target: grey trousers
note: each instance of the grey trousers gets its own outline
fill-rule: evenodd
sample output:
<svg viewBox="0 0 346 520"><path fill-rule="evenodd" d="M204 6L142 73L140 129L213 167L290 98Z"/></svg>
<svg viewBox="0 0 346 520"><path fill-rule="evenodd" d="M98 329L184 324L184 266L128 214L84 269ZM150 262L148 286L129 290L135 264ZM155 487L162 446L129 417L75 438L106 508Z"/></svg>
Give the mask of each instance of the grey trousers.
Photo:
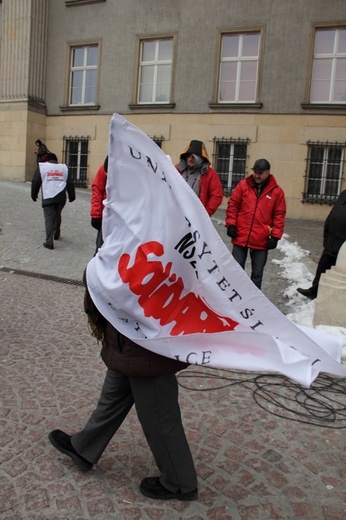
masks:
<svg viewBox="0 0 346 520"><path fill-rule="evenodd" d="M65 204L49 204L43 207L45 222L46 238L46 242L49 246L53 246L53 238L56 233L60 234L61 218L61 214Z"/></svg>
<svg viewBox="0 0 346 520"><path fill-rule="evenodd" d="M189 493L197 488L197 477L190 449L187 441L182 423L178 397L178 386L175 374L171 374L154 377L129 377L121 375L114 371L107 370L100 398L96 408L83 429L71 437L72 445L78 453L93 464L97 463L103 452L135 403L138 418L160 473L160 483L171 492Z"/></svg>

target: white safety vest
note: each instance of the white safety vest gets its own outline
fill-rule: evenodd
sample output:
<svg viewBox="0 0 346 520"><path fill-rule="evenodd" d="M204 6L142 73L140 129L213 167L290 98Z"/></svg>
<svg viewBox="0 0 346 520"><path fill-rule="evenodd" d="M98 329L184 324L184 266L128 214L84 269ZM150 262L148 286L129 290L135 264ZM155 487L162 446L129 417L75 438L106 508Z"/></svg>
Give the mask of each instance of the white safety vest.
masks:
<svg viewBox="0 0 346 520"><path fill-rule="evenodd" d="M46 199L53 198L65 189L67 183L68 169L65 164L60 164L45 162L47 163L39 163L39 167L42 181L42 188L43 198Z"/></svg>

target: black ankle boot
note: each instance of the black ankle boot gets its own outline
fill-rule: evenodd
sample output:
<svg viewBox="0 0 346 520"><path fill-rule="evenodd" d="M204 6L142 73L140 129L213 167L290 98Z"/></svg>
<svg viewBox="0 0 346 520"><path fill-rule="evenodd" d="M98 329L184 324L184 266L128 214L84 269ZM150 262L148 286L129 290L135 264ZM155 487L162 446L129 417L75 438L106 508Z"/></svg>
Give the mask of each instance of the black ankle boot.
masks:
<svg viewBox="0 0 346 520"><path fill-rule="evenodd" d="M311 287L307 289L299 288L297 288L297 291L304 296L312 300L316 298L317 294L316 293L312 287Z"/></svg>

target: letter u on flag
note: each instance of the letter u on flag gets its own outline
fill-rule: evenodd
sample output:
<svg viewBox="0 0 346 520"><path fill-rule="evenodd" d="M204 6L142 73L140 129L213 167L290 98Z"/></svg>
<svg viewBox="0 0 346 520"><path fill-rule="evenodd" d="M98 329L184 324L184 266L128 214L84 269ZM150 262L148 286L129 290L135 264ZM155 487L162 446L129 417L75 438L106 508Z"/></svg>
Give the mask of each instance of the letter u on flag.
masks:
<svg viewBox="0 0 346 520"><path fill-rule="evenodd" d="M340 364L342 344L337 338L306 328L298 327L288 320L257 288L233 258L216 231L207 213L196 195L160 148L146 134L117 114L113 114L110 127L107 197L103 214L103 246L87 266L87 282L92 299L99 310L113 326L140 346L164 356L199 365L220 368L281 373L308 387L321 371L342 377L346 377L346 367Z"/></svg>

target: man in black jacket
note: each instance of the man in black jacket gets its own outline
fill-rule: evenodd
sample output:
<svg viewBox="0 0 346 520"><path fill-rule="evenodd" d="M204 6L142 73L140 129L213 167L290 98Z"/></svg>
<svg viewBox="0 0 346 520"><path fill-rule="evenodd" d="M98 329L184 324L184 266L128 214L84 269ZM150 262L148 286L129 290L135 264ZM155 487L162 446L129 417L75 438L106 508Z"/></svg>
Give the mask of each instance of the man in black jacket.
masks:
<svg viewBox="0 0 346 520"><path fill-rule="evenodd" d="M322 274L336 264L337 256L340 249L346 238L346 189L340 195L334 206L330 212L324 224L323 251L319 261L313 282L311 287L307 289L297 288L297 291L304 296L314 300L317 296L319 280Z"/></svg>
<svg viewBox="0 0 346 520"><path fill-rule="evenodd" d="M61 213L66 203L66 190L71 203L75 200L75 187L72 179L65 164L59 164L55 154L49 152L46 162L40 162L34 174L31 189L31 198L36 203L40 188L42 193L42 205L44 213L46 233L46 241L42 244L46 249L54 250L53 238L57 241L60 237L61 217Z"/></svg>

